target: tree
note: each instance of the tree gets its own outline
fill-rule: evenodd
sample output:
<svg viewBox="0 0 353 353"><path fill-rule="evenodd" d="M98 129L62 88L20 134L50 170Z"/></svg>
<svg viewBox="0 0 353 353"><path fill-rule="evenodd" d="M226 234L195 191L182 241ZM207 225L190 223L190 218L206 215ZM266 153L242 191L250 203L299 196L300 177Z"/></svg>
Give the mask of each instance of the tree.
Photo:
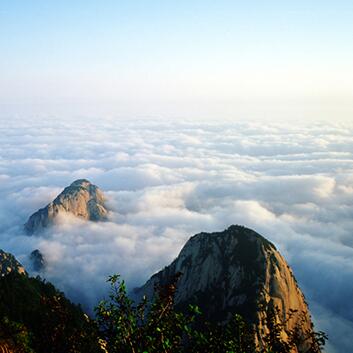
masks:
<svg viewBox="0 0 353 353"><path fill-rule="evenodd" d="M226 325L213 324L204 320L202 314L197 306L190 306L186 312L177 312L174 307L174 299L178 278L182 275L178 273L168 285L155 287L156 296L150 304L145 296L140 303L136 304L128 297L125 282L117 275L109 277L108 281L111 285L111 292L108 300L100 302L96 309L96 316L102 341L106 343L106 351L110 353L142 353L146 352L151 353L158 352L169 353L173 352L208 353L290 353L295 346L303 339L300 321L298 325L283 338L282 334L289 319L298 312L292 310L286 315L287 319L279 321L279 308L269 310L263 324L267 326L268 331L262 338L262 345L255 346L255 333L254 326L246 323L240 315L235 314ZM304 333L310 345L309 353L319 353L327 338L325 334L321 332L317 333L312 330ZM305 319L302 313L301 320Z"/></svg>
<svg viewBox="0 0 353 353"><path fill-rule="evenodd" d="M175 309L174 300L178 279L181 274L176 275L168 285L155 287L156 296L149 302L145 296L140 303L134 303L127 294L125 282L117 274L108 278L111 285L111 291L108 300L100 302L96 309L96 319L92 320L82 312L81 308L71 303L54 286L44 281L17 274L11 274L0 279L0 347L12 353L157 353L215 353L288 353L303 340L303 334L310 344L308 353L319 353L327 338L325 334L311 329L303 333L302 325L305 319L304 315L292 310L286 316L286 320L278 320L282 316L276 307L269 309L263 323L268 329L262 338L262 345L256 347L254 326L246 323L241 316L235 314L228 323L224 325L207 322L197 306L189 306L187 310L182 312ZM299 315L298 325L288 332L285 339L282 334L287 322L294 315Z"/></svg>
<svg viewBox="0 0 353 353"><path fill-rule="evenodd" d="M32 278L22 274L11 273L0 278L0 333L2 337L1 344L12 347L11 351L19 352L54 353L82 353L96 353L101 352L97 338L98 337L97 328L94 321L84 314L80 307L72 303L59 291L53 285L38 278Z"/></svg>

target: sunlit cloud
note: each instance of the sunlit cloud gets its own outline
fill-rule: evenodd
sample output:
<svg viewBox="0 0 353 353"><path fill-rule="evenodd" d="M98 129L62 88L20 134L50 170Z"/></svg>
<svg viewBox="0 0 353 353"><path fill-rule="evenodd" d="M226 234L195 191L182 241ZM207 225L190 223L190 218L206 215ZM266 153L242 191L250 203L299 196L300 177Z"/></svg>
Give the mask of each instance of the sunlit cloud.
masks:
<svg viewBox="0 0 353 353"><path fill-rule="evenodd" d="M15 254L25 265L29 266L28 254L37 247L44 254L47 266L43 276L52 281L72 298L90 308L106 294L105 278L115 272L122 273L130 288L140 285L153 273L173 260L189 237L202 231L219 231L233 224L242 224L254 229L275 243L293 268L300 285L305 293L319 328L326 330L332 339L330 344L338 351L348 349L343 336L349 334L353 335L353 310L346 307L353 295L353 159L352 126L335 124L303 126L264 125L253 123L237 123L207 124L184 122L118 122L106 120L99 124L80 122L69 124L59 121L36 127L19 123L14 130L10 122L2 124L2 139L0 143L0 247ZM30 214L49 203L63 188L77 178L88 178L105 192L110 213L108 221L100 223L86 222L68 215L61 215L54 227L37 236L27 237L21 227ZM326 318L333 315L334 325Z"/></svg>

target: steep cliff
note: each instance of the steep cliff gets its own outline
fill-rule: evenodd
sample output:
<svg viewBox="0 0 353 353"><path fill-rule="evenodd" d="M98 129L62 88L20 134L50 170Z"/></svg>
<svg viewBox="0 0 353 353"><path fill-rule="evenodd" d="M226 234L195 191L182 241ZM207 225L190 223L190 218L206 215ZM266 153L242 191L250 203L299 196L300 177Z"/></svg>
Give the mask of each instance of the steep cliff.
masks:
<svg viewBox="0 0 353 353"><path fill-rule="evenodd" d="M37 232L53 224L59 213L69 213L77 217L92 221L102 221L106 219L108 212L104 205L105 198L101 190L96 186L90 183L88 180L82 179L76 181L67 187L50 203L46 207L39 210L30 216L24 226L27 233L32 234Z"/></svg>
<svg viewBox="0 0 353 353"><path fill-rule="evenodd" d="M284 259L276 249L274 245L252 230L239 226L232 226L223 232L211 233L201 233L194 236L187 242L176 259L168 266L150 278L145 285L134 292L138 298L145 294L151 298L156 284L162 285L167 284L174 275L180 272L182 275L179 281L175 299L176 306L181 309L190 303L198 305L210 321L219 322L226 322L235 313L241 314L246 320L254 325L256 332L256 339L259 344L263 344L262 339L268 330L266 319L272 309L278 307L278 321L285 322L285 328L282 333L284 339L291 330L298 328L299 337L297 345L293 348L293 352L307 352L310 342L304 337L313 329L308 308L303 295L297 284L292 271ZM293 316L289 316L290 310L298 310Z"/></svg>

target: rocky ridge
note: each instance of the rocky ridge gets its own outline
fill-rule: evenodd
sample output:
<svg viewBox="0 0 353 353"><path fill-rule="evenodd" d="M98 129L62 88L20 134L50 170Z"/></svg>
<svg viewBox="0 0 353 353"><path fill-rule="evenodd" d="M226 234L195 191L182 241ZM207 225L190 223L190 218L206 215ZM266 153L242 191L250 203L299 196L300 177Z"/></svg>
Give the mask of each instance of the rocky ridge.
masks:
<svg viewBox="0 0 353 353"><path fill-rule="evenodd" d="M26 274L26 272L24 268L16 259L13 255L4 251L0 249L0 276L3 277L8 274L11 273Z"/></svg>

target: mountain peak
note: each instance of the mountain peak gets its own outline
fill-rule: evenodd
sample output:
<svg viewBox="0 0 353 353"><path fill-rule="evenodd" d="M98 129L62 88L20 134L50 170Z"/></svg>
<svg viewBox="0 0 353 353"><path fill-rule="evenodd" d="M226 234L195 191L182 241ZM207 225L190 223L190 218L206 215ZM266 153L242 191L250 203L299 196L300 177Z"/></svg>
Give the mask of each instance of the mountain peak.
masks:
<svg viewBox="0 0 353 353"><path fill-rule="evenodd" d="M268 328L261 323L271 308L279 308L282 316L287 320L284 335L299 325L301 330L297 349L292 352L306 352L308 345L305 336L305 332L310 331L312 327L309 311L303 295L298 286L291 269L272 243L262 236L249 228L237 225L233 225L224 231L211 233L199 233L190 238L181 251L177 258L168 266L150 278L143 287L135 290L135 295L138 299L144 295L152 298L156 285L167 285L177 273L183 273L178 282L175 303L178 308L182 310L186 309L189 304L197 304L208 320L216 322L227 322L234 313L240 314L256 327L256 335L259 342ZM290 310L297 310L303 317L289 317Z"/></svg>
<svg viewBox="0 0 353 353"><path fill-rule="evenodd" d="M86 179L78 179L65 188L54 200L45 207L32 214L24 226L27 233L32 234L46 228L54 223L57 216L61 213L68 213L83 219L93 221L102 221L106 220L108 213L107 209L105 207L105 198L103 192L95 185Z"/></svg>
<svg viewBox="0 0 353 353"><path fill-rule="evenodd" d="M87 189L88 190L92 188L95 189L99 189L96 185L92 184L89 180L85 179L77 179L69 185L66 189L81 188Z"/></svg>
<svg viewBox="0 0 353 353"><path fill-rule="evenodd" d="M86 179L78 179L73 182L72 183L70 186L75 186L77 185L85 187L89 185L92 185L90 181Z"/></svg>

